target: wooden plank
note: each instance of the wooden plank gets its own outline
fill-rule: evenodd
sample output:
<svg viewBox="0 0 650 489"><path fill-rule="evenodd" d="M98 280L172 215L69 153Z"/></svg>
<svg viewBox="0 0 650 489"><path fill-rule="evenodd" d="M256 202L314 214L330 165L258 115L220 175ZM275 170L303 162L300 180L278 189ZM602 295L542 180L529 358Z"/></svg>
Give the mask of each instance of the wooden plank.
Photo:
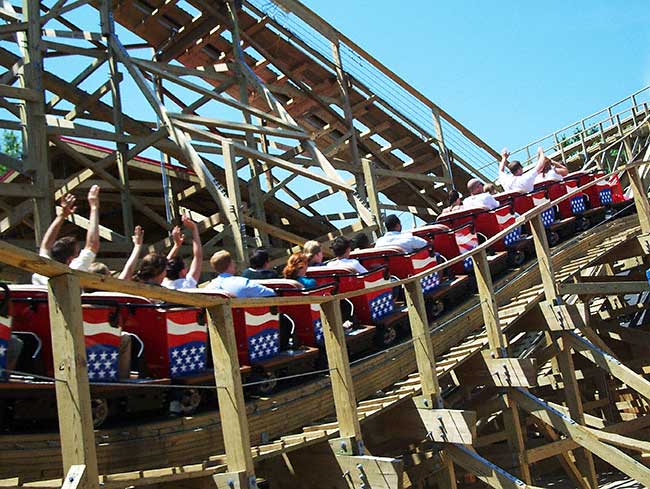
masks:
<svg viewBox="0 0 650 489"><path fill-rule="evenodd" d="M225 140L222 147L224 158L224 163L226 175L226 183L230 205L228 209L229 215L229 221L235 247L235 253L238 263L245 265L248 263L248 255L246 237L246 231L238 177L235 165L235 154L233 144Z"/></svg>
<svg viewBox="0 0 650 489"><path fill-rule="evenodd" d="M480 480L491 487L498 489L540 489L535 486L528 484L502 469L481 456L470 448L457 444L450 444L445 446L445 452L452 458L454 462L473 474Z"/></svg>
<svg viewBox="0 0 650 489"><path fill-rule="evenodd" d="M550 248L547 241L546 231L541 218L541 213L530 220L530 225L532 234L541 277L547 301L553 301L558 294L557 283L556 285L555 274L551 258Z"/></svg>
<svg viewBox="0 0 650 489"><path fill-rule="evenodd" d="M56 380L55 385L63 467L64 473L68 473L74 465L85 465L84 487L99 488L98 472L88 376L86 365L86 352L81 301L81 289L79 279L72 275L66 274L49 280L48 297L51 327L53 360L55 366L54 373Z"/></svg>
<svg viewBox="0 0 650 489"><path fill-rule="evenodd" d="M466 445L472 445L476 439L476 423L477 417L476 412L463 410L441 409L432 409L419 407L417 410L423 425L427 428L429 438L433 441L441 443L458 443ZM414 399L418 405L418 399Z"/></svg>
<svg viewBox="0 0 650 489"><path fill-rule="evenodd" d="M208 326L219 406L219 412L229 472L234 473L242 472L248 477L254 477L254 468L251 454L250 437L239 364L233 319L231 308L225 305L208 308Z"/></svg>
<svg viewBox="0 0 650 489"><path fill-rule="evenodd" d="M620 295L640 293L650 291L650 286L647 281L613 281L609 282L594 282L564 283L559 285L559 294L590 295L598 296L611 295Z"/></svg>
<svg viewBox="0 0 650 489"><path fill-rule="evenodd" d="M481 301L481 308L491 350L498 356L504 356L507 343L501 329L495 295L486 251L483 249L473 255L474 267L478 290Z"/></svg>

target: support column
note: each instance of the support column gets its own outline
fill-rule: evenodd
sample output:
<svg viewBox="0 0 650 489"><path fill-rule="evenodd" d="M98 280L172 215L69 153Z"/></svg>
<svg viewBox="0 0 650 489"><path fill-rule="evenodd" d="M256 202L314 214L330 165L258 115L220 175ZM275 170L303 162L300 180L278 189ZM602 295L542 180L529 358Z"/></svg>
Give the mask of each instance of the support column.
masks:
<svg viewBox="0 0 650 489"><path fill-rule="evenodd" d="M632 191L642 233L646 234L650 233L650 205L641 179L639 175L637 166L626 170Z"/></svg>
<svg viewBox="0 0 650 489"><path fill-rule="evenodd" d="M25 169L29 171L34 184L40 195L34 198L34 221L36 246L40 244L43 236L53 218L52 202L53 188L51 181L51 166L49 161L48 152L47 126L45 116L45 99L43 85L43 50L41 34L40 13L40 0L23 0L23 20L27 24L26 35L22 33L17 33L22 52L24 64L22 71L19 75L21 86L32 90L35 95L34 99L24 101L20 106L22 130L23 150L25 161Z"/></svg>
<svg viewBox="0 0 650 489"><path fill-rule="evenodd" d="M113 109L113 121L116 140L116 161L120 182L124 188L120 191L120 200L122 215L124 236L129 236L134 230L133 210L129 183L128 168L128 145L121 141L124 135L122 107L120 85L122 78L113 50L113 43L107 41L107 50L110 81ZM115 35L115 29L110 0L101 0L100 8L101 28L102 35L108 39Z"/></svg>
<svg viewBox="0 0 650 489"><path fill-rule="evenodd" d="M365 451L358 417L357 404L352 376L349 361L346 341L342 323L342 318L339 300L335 300L321 304L321 312L324 340L329 368L337 420L339 427L340 438L330 442L336 454L343 455L363 455Z"/></svg>
<svg viewBox="0 0 650 489"><path fill-rule="evenodd" d="M443 409L444 405L441 395L436 369L436 361L429 328L421 282L418 280L405 285L406 300L416 359L422 387L422 396L417 401L418 409ZM443 450L440 455L444 469L438 478L439 484L446 489L456 488L456 479L453 461Z"/></svg>
<svg viewBox="0 0 650 489"><path fill-rule="evenodd" d="M364 158L361 161L365 183L368 202L372 214L373 222L378 226L376 235L382 235L384 232L383 222L378 194L376 189L377 189L376 179L373 170L373 165L371 160Z"/></svg>
<svg viewBox="0 0 650 489"><path fill-rule="evenodd" d="M240 193L239 181L237 174L235 151L231 142L225 141L222 146L226 178L228 197L230 201L229 216L229 221L231 228L235 251L238 263L243 265L248 263L246 232Z"/></svg>
<svg viewBox="0 0 650 489"><path fill-rule="evenodd" d="M562 376L566 401L569 408L570 416L580 424L584 424L584 413L579 388L574 369L571 350L562 337L562 332L547 333L547 339L554 342L558 345L559 353L557 360L557 366ZM558 289L545 229L540 214L531 220L531 228L542 282L546 300L552 304L558 304L561 300ZM576 464L585 483L594 489L598 487L592 453L582 448L573 450L576 460Z"/></svg>
<svg viewBox="0 0 650 489"><path fill-rule="evenodd" d="M227 3L233 27L232 31L232 38L233 52L236 62L233 67L239 86L239 100L244 104L249 105L248 90L248 85L246 77L242 74L241 63L246 63L242 58L240 31L237 15L237 10L233 1L228 1ZM249 206L255 218L266 223L266 217L262 195L260 180L261 166L259 161L253 158L248 158L248 162L251 175L249 182ZM269 238L268 234L255 228L254 231L258 246L269 247ZM257 150L258 146L254 134L250 131L245 131L246 145L251 148ZM252 124L252 118L248 112L243 111L243 116L245 123Z"/></svg>
<svg viewBox="0 0 650 489"><path fill-rule="evenodd" d="M349 143L350 149L351 161L355 168L359 168L361 161L358 148L356 129L354 125L354 115L352 111L349 94L351 86L349 78L344 71L340 50L340 40L331 41L331 44L338 83L340 90L345 122L350 132ZM361 199L366 199L366 189L367 181L364 183L360 173L356 172L355 175L357 193Z"/></svg>
<svg viewBox="0 0 650 489"><path fill-rule="evenodd" d="M439 111L435 106L432 110L434 128L440 151L440 157L443 162L443 176L449 179L449 183L446 187L447 191L454 186L453 182L452 165L450 160L448 151L446 147Z"/></svg>
<svg viewBox="0 0 650 489"><path fill-rule="evenodd" d="M496 298L489 267L486 251L484 249L473 255L474 269L480 301L490 349L489 355L494 359L507 357L507 340L501 329ZM504 398L508 408L503 410L503 416L505 428L508 434L508 443L518 465L521 479L527 484L533 482L527 458L524 436L518 407L513 398L506 393Z"/></svg>
<svg viewBox="0 0 650 489"><path fill-rule="evenodd" d="M228 470L227 474L219 474L214 477L217 487L222 488L253 489L257 487L250 445L250 436L240 371L232 312L230 305L219 305L208 308L208 328L212 354L222 430Z"/></svg>
<svg viewBox="0 0 650 489"><path fill-rule="evenodd" d="M52 338L52 346L59 427L63 467L63 473L67 474L73 465L82 465L86 467L82 482L82 488L99 488L97 460L86 358L86 353L79 279L75 275L67 274L50 279L48 286L48 299Z"/></svg>

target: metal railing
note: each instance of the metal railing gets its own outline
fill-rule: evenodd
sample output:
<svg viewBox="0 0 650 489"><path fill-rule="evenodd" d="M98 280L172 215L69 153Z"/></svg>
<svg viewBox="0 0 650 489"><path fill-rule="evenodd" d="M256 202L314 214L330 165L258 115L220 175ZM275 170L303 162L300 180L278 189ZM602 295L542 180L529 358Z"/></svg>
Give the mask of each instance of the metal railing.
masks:
<svg viewBox="0 0 650 489"><path fill-rule="evenodd" d="M567 125L541 138L535 140L511 152L510 161L519 160L524 167L531 164L535 161L537 148L542 147L547 155L560 158L565 161L571 160L577 156L583 156L585 162L589 161L593 155L590 149L595 143L610 143L613 137L621 137L628 131L634 128L638 119L650 116L650 84L628 96L608 106L573 123ZM485 172L490 168L496 169L499 160L494 159L488 163L478 169Z"/></svg>

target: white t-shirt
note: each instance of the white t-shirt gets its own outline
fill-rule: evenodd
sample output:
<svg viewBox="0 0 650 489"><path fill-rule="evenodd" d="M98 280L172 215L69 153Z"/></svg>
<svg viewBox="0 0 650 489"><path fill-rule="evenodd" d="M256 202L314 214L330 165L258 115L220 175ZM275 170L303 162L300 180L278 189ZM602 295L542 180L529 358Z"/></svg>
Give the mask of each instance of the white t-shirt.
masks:
<svg viewBox="0 0 650 489"><path fill-rule="evenodd" d="M187 276L184 278L180 278L175 280L171 280L166 278L163 281L161 285L166 288L170 289L177 290L192 288L197 288L197 281L193 277Z"/></svg>
<svg viewBox="0 0 650 489"><path fill-rule="evenodd" d="M536 179L539 174L536 169L532 169L518 176L516 176L510 173L500 172L499 175L499 180L505 191L512 192L528 193L533 191Z"/></svg>
<svg viewBox="0 0 650 489"><path fill-rule="evenodd" d="M77 257L72 260L69 266L72 269L83 271L88 271L90 266L94 261L96 257L95 253L85 247ZM47 285L50 278L36 273L32 275L32 284L39 285ZM52 259L49 254L40 253L40 256Z"/></svg>
<svg viewBox="0 0 650 489"><path fill-rule="evenodd" d="M327 263L328 266L332 267L353 268L356 272L361 273L366 273L369 271L364 267L362 266L358 260L350 258L338 258L340 259L335 259Z"/></svg>
<svg viewBox="0 0 650 489"><path fill-rule="evenodd" d="M410 233L406 233L395 231L387 231L385 235L377 239L375 246L376 248L380 247L397 246L401 248L406 252L411 252L424 247L428 245L428 241L420 237L414 236Z"/></svg>
<svg viewBox="0 0 650 489"><path fill-rule="evenodd" d="M535 180L535 183L537 183L549 181L561 181L565 178L563 176L556 172L554 168L552 168L545 174L541 174L543 173L538 174Z"/></svg>
<svg viewBox="0 0 650 489"><path fill-rule="evenodd" d="M469 196L464 199L463 204L464 209L471 209L478 208L493 209L499 206L500 204L492 195L486 192Z"/></svg>

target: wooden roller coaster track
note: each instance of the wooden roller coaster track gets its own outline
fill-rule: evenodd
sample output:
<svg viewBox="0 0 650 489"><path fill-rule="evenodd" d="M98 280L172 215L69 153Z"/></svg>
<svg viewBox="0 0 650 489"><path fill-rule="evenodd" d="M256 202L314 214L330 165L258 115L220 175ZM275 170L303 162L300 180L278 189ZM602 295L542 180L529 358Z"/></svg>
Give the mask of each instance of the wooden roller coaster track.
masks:
<svg viewBox="0 0 650 489"><path fill-rule="evenodd" d="M412 340L349 365L337 302L357 292L320 299L330 373L270 398L244 402L232 332L231 309L261 302L200 297L78 272L24 250L40 239L52 213L53 198L100 181L117 210L102 216L103 250L123 255L134 222L145 224L156 248L164 248L171 223L184 210L199 220L207 251L228 245L244 263L250 247L265 243L279 256L309 237L327 241L339 234L379 231L382 211L407 210L425 219L437 215L445 188L464 185L469 178L490 176L487 165L498 155L474 134L297 1L278 0L272 4L193 1L78 2L25 0L21 9L6 2L0 10L4 34L15 37L16 45L0 51L0 64L6 68L0 88L0 105L9 115L2 128L22 132L23 154L1 156L9 170L1 182L0 258L5 276L36 272L50 277L51 321L60 347L55 353L60 434L0 435L0 486L181 486L254 487L259 479L272 487L456 487L475 478L493 487L534 487L533 479L558 464L577 487L597 487L594 455L642 484L650 485L650 470L644 465L650 385L645 378L647 328L621 328L621 318L644 313L647 283L639 271L649 266L650 206L647 199L648 119L647 89L631 96L626 114L609 112L595 125L583 119L573 141L553 134L555 152L570 164L622 172L638 214L610 221L550 251L540 216L554 201L517 218L516 226L530 226L538 261L492 283L486 252L509 228L472 251L478 292L434 324L427 322L418 275L395 284L405 288ZM215 365L227 366L215 372L220 413L93 432L81 331L79 287L121 292L207 309ZM356 58L419 104L412 112L348 63ZM100 16L101 33L68 18L79 8ZM56 71L56 59L92 59L72 74ZM125 102L128 86L135 86L147 106L131 107ZM311 29L317 41L295 35L293 21ZM271 305L305 303L304 298L264 299ZM627 304L621 294L639 294L639 303ZM441 272L467 256L436 266ZM586 161L577 162L576 153L587 153ZM355 220L341 229L334 222Z"/></svg>

